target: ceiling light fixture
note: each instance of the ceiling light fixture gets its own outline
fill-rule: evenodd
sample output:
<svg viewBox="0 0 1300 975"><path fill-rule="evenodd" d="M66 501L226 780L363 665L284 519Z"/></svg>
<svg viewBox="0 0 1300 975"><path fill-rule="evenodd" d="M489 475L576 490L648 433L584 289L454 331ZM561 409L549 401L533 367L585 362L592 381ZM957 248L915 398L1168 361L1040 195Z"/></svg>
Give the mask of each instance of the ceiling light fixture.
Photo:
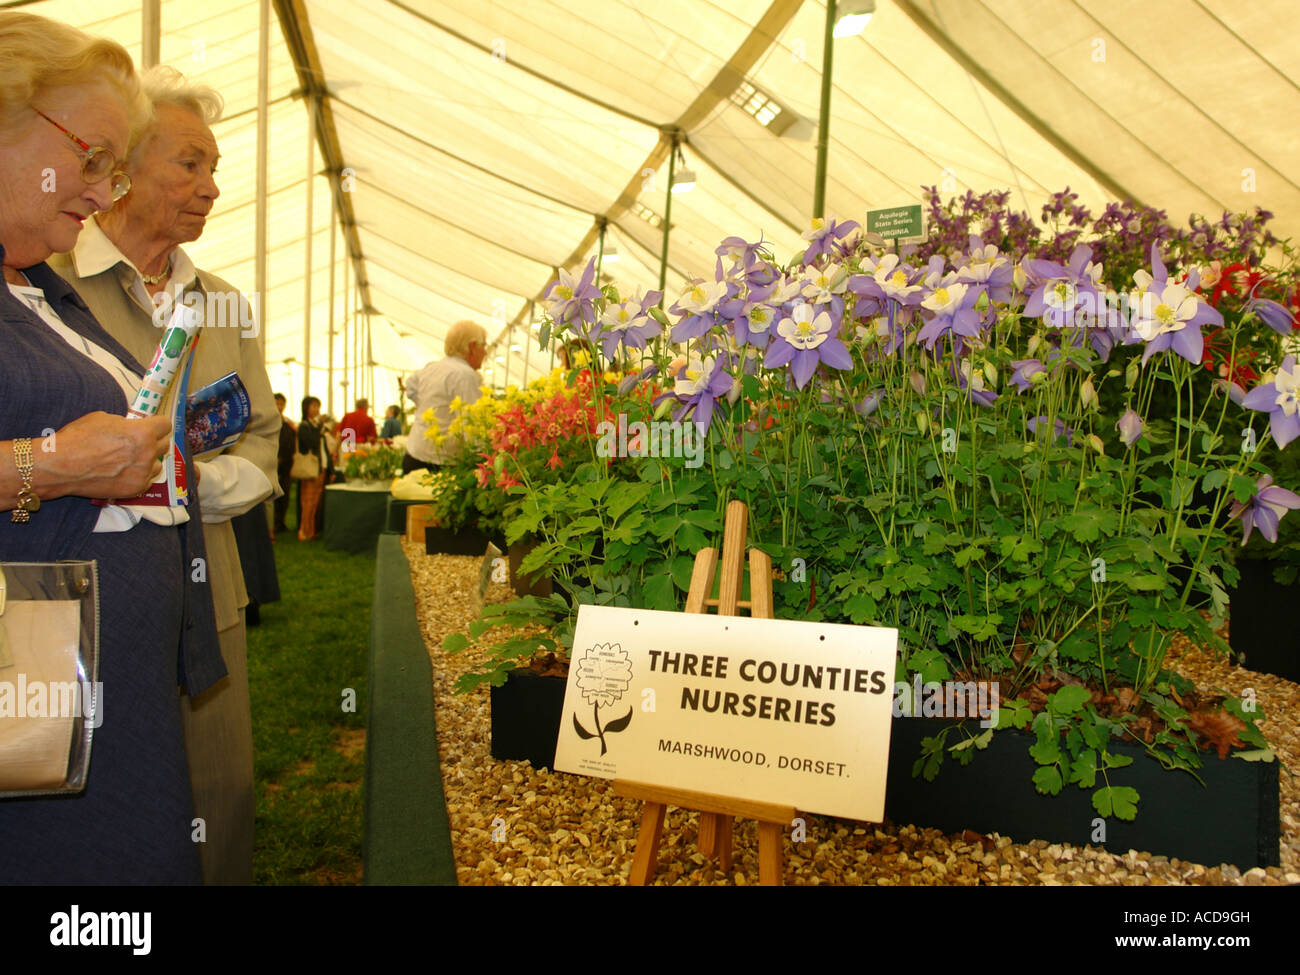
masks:
<svg viewBox="0 0 1300 975"><path fill-rule="evenodd" d="M875 10L875 0L857 0L857 2L845 2L836 10L839 15L833 31L833 37L837 39L861 34L869 23Z"/></svg>

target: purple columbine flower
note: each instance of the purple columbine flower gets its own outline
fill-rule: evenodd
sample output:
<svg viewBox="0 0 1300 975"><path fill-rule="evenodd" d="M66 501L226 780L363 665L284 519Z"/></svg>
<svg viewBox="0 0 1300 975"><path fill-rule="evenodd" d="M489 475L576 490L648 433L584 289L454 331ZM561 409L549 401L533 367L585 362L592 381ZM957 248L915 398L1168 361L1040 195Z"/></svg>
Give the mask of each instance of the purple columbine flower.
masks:
<svg viewBox="0 0 1300 975"><path fill-rule="evenodd" d="M1141 293L1132 314L1131 327L1134 333L1146 343L1142 360L1143 364L1156 352L1169 349L1196 365L1201 363L1204 344L1200 326L1207 324L1223 326L1222 316L1214 307L1183 285L1166 281L1162 285L1153 279L1145 292Z"/></svg>
<svg viewBox="0 0 1300 975"><path fill-rule="evenodd" d="M954 374L959 387L967 392L968 398L971 402L987 407L992 406L999 396L996 392L984 389L984 375L982 371L973 369L971 359L963 359Z"/></svg>
<svg viewBox="0 0 1300 975"><path fill-rule="evenodd" d="M1300 413L1298 409L1298 397L1300 393L1300 372L1294 355L1287 355L1271 381L1262 383L1245 395L1241 402L1242 407L1270 413L1270 429L1275 442L1281 448L1300 435Z"/></svg>
<svg viewBox="0 0 1300 975"><path fill-rule="evenodd" d="M690 283L683 294L669 310L671 314L683 316L671 332L671 342L682 343L707 333L716 323L716 306L729 295L728 283L724 281L708 282L702 279Z"/></svg>
<svg viewBox="0 0 1300 975"><path fill-rule="evenodd" d="M600 339L603 353L607 360L612 360L620 344L629 349L644 349L648 339L661 334L662 326L649 314L649 310L660 302L663 293L653 290L643 297L634 294L631 298L608 308L600 320L605 329Z"/></svg>
<svg viewBox="0 0 1300 975"><path fill-rule="evenodd" d="M917 334L917 340L925 343L927 348L932 350L936 342L949 331L962 338L974 338L980 335L982 323L974 305L980 292L977 288L961 283L953 283L938 287L921 301L921 307L931 312L932 316Z"/></svg>
<svg viewBox="0 0 1300 975"><path fill-rule="evenodd" d="M1014 370L1010 378L1009 382L1017 387L1018 391L1022 393L1031 388L1034 375L1046 374L1047 370L1043 363L1035 358L1019 360L1012 360L1010 364Z"/></svg>
<svg viewBox="0 0 1300 975"><path fill-rule="evenodd" d="M692 419L703 424L703 431L710 427L716 401L731 391L734 380L725 368L730 357L725 354L703 358L691 357L677 374L673 390L654 399L655 406L671 397L677 399L681 404L673 419L680 422L688 413L692 413Z"/></svg>
<svg viewBox="0 0 1300 975"><path fill-rule="evenodd" d="M1295 320L1290 310L1276 301L1252 296L1246 304L1244 310L1248 312L1254 312L1258 318L1275 331L1284 336L1290 336L1294 330Z"/></svg>
<svg viewBox="0 0 1300 975"><path fill-rule="evenodd" d="M969 241L970 261L958 270L958 280L965 283L983 286L992 301L1003 305L1010 303L1012 296L1014 268L1008 259L1000 255L997 246L993 244L985 245L982 239L972 235Z"/></svg>
<svg viewBox="0 0 1300 975"><path fill-rule="evenodd" d="M790 363L792 375L798 388L803 389L820 363L843 370L852 368L852 359L847 349L839 339L833 335L834 326L830 315L824 311L814 315L813 307L807 304L798 304L789 316L781 320L765 355L764 366L770 370Z"/></svg>
<svg viewBox="0 0 1300 975"><path fill-rule="evenodd" d="M1139 440L1143 431L1143 426L1141 418L1133 409L1129 407L1121 417L1117 424L1121 440L1126 446L1131 446Z"/></svg>
<svg viewBox="0 0 1300 975"><path fill-rule="evenodd" d="M817 217L813 219L811 228L800 236L809 242L801 262L805 266L811 264L820 257L828 253L835 242L847 236L860 226L854 221L838 222L833 215L828 218Z"/></svg>
<svg viewBox="0 0 1300 975"><path fill-rule="evenodd" d="M738 345L752 345L758 348L765 347L770 337L771 327L777 316L776 310L766 303L774 288L770 285L751 289L745 297L726 298L718 303L718 312L720 319L731 323L733 334Z"/></svg>
<svg viewBox="0 0 1300 975"><path fill-rule="evenodd" d="M575 281L567 270L559 269L558 278L543 300L547 305L547 310L553 320L562 325L572 324L582 337L591 340L590 328L597 320L594 302L602 296L599 288L595 286L595 259L593 258L586 267L579 281Z"/></svg>
<svg viewBox="0 0 1300 975"><path fill-rule="evenodd" d="M1257 492L1251 500L1244 504L1234 501L1230 507L1229 518L1241 517L1244 528L1242 546L1246 544L1253 528L1258 527L1262 535L1271 543L1276 543L1279 522L1286 512L1300 507L1300 496L1286 489L1273 486L1271 476L1266 475L1257 480Z"/></svg>
<svg viewBox="0 0 1300 975"><path fill-rule="evenodd" d="M619 384L617 392L619 396L624 396L631 392L637 385L646 380L658 375L659 369L657 365L652 364L637 373L626 376Z"/></svg>
<svg viewBox="0 0 1300 975"><path fill-rule="evenodd" d="M1060 419L1054 420L1054 434L1056 438L1064 437L1068 445L1072 446L1073 440L1073 430L1065 425ZM1036 434L1041 425L1045 425L1048 417L1040 415L1032 418L1026 423L1030 431Z"/></svg>
<svg viewBox="0 0 1300 975"><path fill-rule="evenodd" d="M1041 259L1026 259L1021 263L1031 284L1035 287L1027 302L1023 313L1025 317L1040 318L1055 328L1073 328L1083 295L1088 295L1096 308L1097 294L1096 281L1100 272L1098 267L1089 263L1092 253L1087 245L1078 245L1072 252L1067 266Z"/></svg>

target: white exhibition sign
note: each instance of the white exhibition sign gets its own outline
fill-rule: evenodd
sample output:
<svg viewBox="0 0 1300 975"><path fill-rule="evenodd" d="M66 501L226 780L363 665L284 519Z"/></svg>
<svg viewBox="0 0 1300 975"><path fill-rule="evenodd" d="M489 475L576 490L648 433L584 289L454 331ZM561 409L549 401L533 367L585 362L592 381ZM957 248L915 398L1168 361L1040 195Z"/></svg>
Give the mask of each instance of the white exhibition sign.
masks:
<svg viewBox="0 0 1300 975"><path fill-rule="evenodd" d="M792 806L799 810L875 822L883 819L898 631L886 628L582 605L579 609L555 763L556 770Z"/></svg>

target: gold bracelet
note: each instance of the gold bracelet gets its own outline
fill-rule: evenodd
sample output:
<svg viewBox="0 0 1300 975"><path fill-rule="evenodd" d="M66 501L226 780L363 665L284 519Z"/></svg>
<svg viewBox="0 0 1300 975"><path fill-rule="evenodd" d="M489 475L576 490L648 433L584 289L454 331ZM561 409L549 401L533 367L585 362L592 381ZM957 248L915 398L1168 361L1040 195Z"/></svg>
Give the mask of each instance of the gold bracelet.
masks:
<svg viewBox="0 0 1300 975"><path fill-rule="evenodd" d="M13 441L15 464L21 483L16 506L11 513L11 523L26 523L30 521L30 514L40 509L40 500L34 493L32 487L32 478L34 470L31 438L18 438Z"/></svg>

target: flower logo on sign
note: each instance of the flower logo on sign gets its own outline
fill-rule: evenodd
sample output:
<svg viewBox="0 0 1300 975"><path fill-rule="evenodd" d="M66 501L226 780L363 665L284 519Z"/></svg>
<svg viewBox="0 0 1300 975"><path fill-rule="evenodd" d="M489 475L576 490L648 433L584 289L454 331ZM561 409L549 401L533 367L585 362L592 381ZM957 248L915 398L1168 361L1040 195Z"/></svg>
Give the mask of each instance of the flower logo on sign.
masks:
<svg viewBox="0 0 1300 975"><path fill-rule="evenodd" d="M576 685L584 700L592 704L595 732L587 731L574 713L573 722L575 731L581 739L600 738L602 757L607 751L606 735L621 732L631 721L633 710L630 706L626 715L609 722L602 729L599 716L600 706L612 707L624 696L632 679L631 661L627 653L617 643L591 646L576 662Z"/></svg>

